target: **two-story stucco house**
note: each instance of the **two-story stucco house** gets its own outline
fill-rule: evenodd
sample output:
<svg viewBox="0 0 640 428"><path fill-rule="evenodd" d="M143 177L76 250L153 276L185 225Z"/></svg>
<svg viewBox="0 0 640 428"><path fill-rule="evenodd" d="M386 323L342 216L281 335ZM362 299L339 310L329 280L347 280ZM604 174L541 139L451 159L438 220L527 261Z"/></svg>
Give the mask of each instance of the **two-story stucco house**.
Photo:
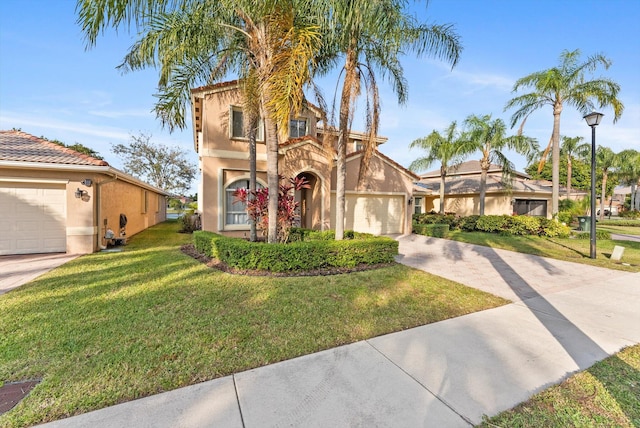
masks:
<svg viewBox="0 0 640 428"><path fill-rule="evenodd" d="M241 89L236 81L192 89L192 112L195 148L199 157L200 179L198 193L198 200L203 229L232 236L248 235L249 226L245 205L234 201L233 192L238 188L248 187L249 173L249 156L248 141L244 132L242 107L244 103ZM347 159L346 200L346 229L377 234L411 233L413 184L419 177L376 150L371 160L368 175L359 189L357 184L364 134L352 133L349 140ZM335 228L336 181L335 148L325 149L322 144L322 135L328 127L323 127L320 113L316 107L308 105L299 116L290 118L290 139L279 145L279 175L286 177L304 176L312 187L297 193L296 197L300 204L300 226L321 230ZM264 129L258 131L257 158L257 180L259 185L266 187L266 148L264 142ZM378 144L384 143L386 138L378 138Z"/></svg>

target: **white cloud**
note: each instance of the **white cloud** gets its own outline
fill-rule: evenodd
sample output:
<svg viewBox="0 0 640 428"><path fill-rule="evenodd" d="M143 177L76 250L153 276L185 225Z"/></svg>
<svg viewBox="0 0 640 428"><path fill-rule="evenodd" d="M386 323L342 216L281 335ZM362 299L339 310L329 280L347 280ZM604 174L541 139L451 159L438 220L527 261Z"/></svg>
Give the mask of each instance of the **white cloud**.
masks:
<svg viewBox="0 0 640 428"><path fill-rule="evenodd" d="M94 116L103 117L112 119L116 119L126 117L142 117L149 118L147 117L155 118L154 114L150 110L140 109L126 109L124 110L89 110L87 113Z"/></svg>

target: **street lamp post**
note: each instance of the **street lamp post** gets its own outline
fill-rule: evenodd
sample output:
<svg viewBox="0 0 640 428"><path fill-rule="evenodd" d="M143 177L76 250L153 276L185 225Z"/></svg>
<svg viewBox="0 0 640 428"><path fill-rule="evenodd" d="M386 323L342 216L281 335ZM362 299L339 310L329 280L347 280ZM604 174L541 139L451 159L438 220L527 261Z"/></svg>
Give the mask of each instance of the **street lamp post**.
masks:
<svg viewBox="0 0 640 428"><path fill-rule="evenodd" d="M596 181L595 170L596 132L595 127L600 124L601 120L604 115L601 113L593 112L584 116L587 123L591 128L592 132L591 151L591 201L590 230L590 258L595 259L596 257L596 221L595 217L596 213Z"/></svg>

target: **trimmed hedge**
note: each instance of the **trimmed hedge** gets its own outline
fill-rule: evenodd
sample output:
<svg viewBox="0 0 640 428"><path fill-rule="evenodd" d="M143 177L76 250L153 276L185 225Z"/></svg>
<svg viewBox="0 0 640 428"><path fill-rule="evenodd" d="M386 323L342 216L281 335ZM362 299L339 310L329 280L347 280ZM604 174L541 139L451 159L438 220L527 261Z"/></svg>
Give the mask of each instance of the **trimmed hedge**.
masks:
<svg viewBox="0 0 640 428"><path fill-rule="evenodd" d="M608 225L626 227L640 227L640 220L598 220L598 224L601 225Z"/></svg>
<svg viewBox="0 0 640 428"><path fill-rule="evenodd" d="M610 240L611 236L610 232L602 230L597 230L596 228L596 240ZM590 238L590 232L579 232L574 234L577 239L582 239L589 240Z"/></svg>
<svg viewBox="0 0 640 428"><path fill-rule="evenodd" d="M431 213L427 214L414 215L413 229L414 233L430 236L445 237L449 230L457 229L469 232L478 231L492 233L498 233L506 235L517 235L521 236L532 235L550 237L568 237L570 233L570 228L562 223L542 217L501 215L474 215L466 217L456 217L451 214L440 214ZM442 226L447 226L446 231Z"/></svg>
<svg viewBox="0 0 640 428"><path fill-rule="evenodd" d="M413 224L413 232L417 234L441 238L446 238L450 229L449 224Z"/></svg>
<svg viewBox="0 0 640 428"><path fill-rule="evenodd" d="M398 242L391 238L385 237L378 237L366 234L359 234L353 239L339 241L323 239L293 242L286 244L272 244L256 242L250 242L240 238L232 238L205 231L198 231L193 234L195 248L200 252L225 263L231 267L243 270L264 270L274 272L282 272L301 271L328 268L351 268L364 264L370 265L393 262L395 257L398 253Z"/></svg>

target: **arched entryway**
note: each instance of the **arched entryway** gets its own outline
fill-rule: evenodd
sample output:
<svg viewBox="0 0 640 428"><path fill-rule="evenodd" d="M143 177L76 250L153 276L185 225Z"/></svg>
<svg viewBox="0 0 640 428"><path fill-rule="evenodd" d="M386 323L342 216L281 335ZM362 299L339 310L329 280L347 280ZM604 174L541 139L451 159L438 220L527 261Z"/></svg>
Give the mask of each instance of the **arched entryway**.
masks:
<svg viewBox="0 0 640 428"><path fill-rule="evenodd" d="M310 188L296 191L295 199L299 204L299 221L298 223L300 227L311 229L321 229L322 222L321 201L321 191L320 180L314 173L308 172L303 172L297 175L298 178L305 178Z"/></svg>

